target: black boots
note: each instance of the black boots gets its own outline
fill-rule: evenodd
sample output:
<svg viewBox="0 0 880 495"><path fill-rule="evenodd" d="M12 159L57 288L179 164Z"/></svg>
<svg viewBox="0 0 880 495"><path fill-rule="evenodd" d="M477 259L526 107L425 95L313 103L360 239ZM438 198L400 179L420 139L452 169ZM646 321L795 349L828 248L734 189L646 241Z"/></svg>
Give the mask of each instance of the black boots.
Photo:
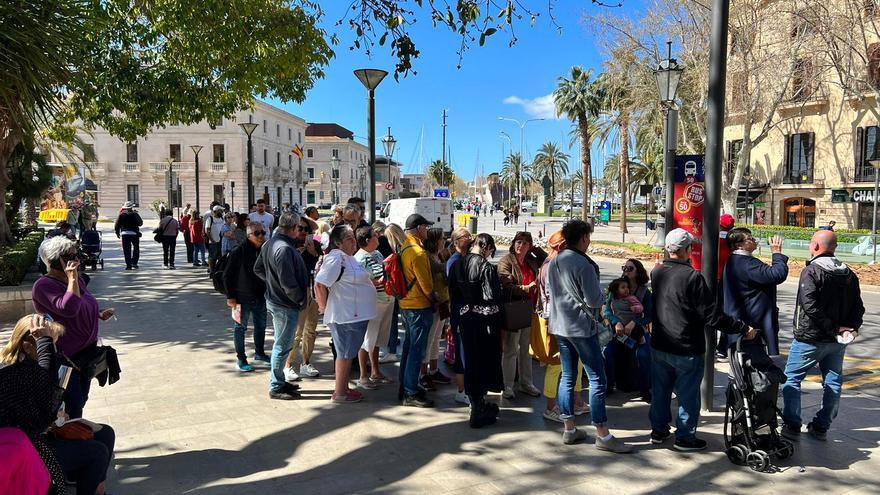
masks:
<svg viewBox="0 0 880 495"><path fill-rule="evenodd" d="M471 428L479 428L493 424L496 422L499 409L498 405L494 403L486 402L484 397L480 397L470 396L471 408L469 423Z"/></svg>

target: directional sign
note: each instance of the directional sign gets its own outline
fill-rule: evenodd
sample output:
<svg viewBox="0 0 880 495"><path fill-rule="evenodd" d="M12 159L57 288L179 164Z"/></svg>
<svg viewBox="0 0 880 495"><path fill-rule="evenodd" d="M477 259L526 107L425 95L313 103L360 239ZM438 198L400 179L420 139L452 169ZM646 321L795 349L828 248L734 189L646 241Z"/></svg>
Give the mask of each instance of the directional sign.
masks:
<svg viewBox="0 0 880 495"><path fill-rule="evenodd" d="M653 190L653 194L656 196L661 196L663 193L663 189L660 185L656 185Z"/></svg>
<svg viewBox="0 0 880 495"><path fill-rule="evenodd" d="M449 189L447 188L437 188L435 189L434 190L434 197L445 198L449 198Z"/></svg>

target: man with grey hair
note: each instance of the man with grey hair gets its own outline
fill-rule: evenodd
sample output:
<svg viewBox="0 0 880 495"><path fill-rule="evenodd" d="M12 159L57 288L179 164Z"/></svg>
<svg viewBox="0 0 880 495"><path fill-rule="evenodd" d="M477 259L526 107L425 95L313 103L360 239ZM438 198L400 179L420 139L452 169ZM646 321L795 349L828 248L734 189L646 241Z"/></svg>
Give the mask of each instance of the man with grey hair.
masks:
<svg viewBox="0 0 880 495"><path fill-rule="evenodd" d="M304 262L295 242L296 232L300 224L300 216L295 213L289 212L280 215L277 233L263 245L254 267L254 273L266 283L266 298L268 311L273 314L274 342L271 357L270 399L290 400L299 398L298 387L285 381L284 367L291 349L293 339L295 334L300 311L307 302L308 274Z"/></svg>
<svg viewBox="0 0 880 495"><path fill-rule="evenodd" d="M363 211L356 203L347 203L343 209L343 221L351 227L354 232L360 227L365 225L368 226L363 220Z"/></svg>
<svg viewBox="0 0 880 495"><path fill-rule="evenodd" d="M733 334L744 334L744 339L753 339L757 333L755 329L716 310L716 298L710 291L701 273L693 268L690 260L692 245L697 241L691 234L678 227L666 234L665 247L669 257L652 271L651 279L654 298L652 340L652 399L649 415L652 427L651 442L660 445L671 436L669 424L671 420L670 406L673 389L677 395L679 407L674 448L680 451L698 451L706 448L707 442L695 436L700 414L700 385L704 371L705 327Z"/></svg>
<svg viewBox="0 0 880 495"><path fill-rule="evenodd" d="M267 231L261 223L250 223L247 228L247 240L229 252L227 262L223 272L223 280L226 293L228 306L239 314L238 320L234 322L234 345L237 357L237 369L242 372L249 372L254 370L248 362L245 351L245 335L249 318L253 317L253 340L255 349L254 360L271 363L270 357L265 354L264 348L267 310L265 297L266 285L253 271L262 246L266 240Z"/></svg>

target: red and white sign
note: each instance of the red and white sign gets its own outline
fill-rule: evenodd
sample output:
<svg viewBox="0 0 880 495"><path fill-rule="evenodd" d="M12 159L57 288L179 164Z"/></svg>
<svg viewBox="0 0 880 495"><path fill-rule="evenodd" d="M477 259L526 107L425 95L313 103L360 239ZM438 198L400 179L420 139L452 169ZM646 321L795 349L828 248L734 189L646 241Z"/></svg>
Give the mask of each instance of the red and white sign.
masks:
<svg viewBox="0 0 880 495"><path fill-rule="evenodd" d="M386 182L384 186L386 190L393 190L394 188L394 183L390 182Z"/></svg>

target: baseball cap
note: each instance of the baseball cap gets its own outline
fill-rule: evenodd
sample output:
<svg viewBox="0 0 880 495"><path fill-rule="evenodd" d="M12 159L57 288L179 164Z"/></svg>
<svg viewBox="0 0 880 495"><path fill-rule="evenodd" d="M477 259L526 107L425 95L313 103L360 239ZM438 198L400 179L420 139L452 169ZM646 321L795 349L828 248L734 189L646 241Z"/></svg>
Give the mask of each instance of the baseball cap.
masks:
<svg viewBox="0 0 880 495"><path fill-rule="evenodd" d="M735 220L733 216L729 214L725 214L720 216L720 228L725 230L729 230L733 228L735 224Z"/></svg>
<svg viewBox="0 0 880 495"><path fill-rule="evenodd" d="M699 243L699 241L692 235L683 229L677 227L668 233L665 238L665 248L667 252L674 253L680 250L685 249L695 243Z"/></svg>
<svg viewBox="0 0 880 495"><path fill-rule="evenodd" d="M421 225L425 225L429 226L433 225L433 222L428 221L425 217L417 213L415 213L408 216L405 225L405 230L411 230L416 228Z"/></svg>

